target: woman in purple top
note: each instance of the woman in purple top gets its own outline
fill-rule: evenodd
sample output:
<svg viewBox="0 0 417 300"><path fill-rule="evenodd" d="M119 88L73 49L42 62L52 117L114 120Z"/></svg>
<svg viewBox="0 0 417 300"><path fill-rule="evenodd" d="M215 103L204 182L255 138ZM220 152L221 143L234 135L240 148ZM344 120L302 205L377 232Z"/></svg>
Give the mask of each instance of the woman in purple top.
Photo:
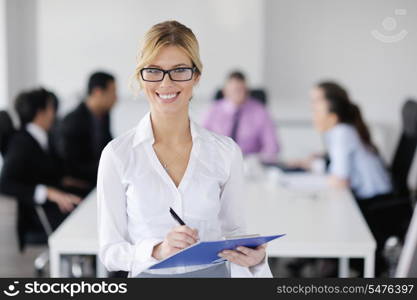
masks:
<svg viewBox="0 0 417 300"><path fill-rule="evenodd" d="M240 147L244 155L254 154L258 154L263 162L276 162L279 149L276 134L276 129L275 125L263 104L249 96L245 76L240 72L234 72L229 75L223 90L224 98L215 102L207 114L203 124L204 127L214 132L233 138Z"/></svg>

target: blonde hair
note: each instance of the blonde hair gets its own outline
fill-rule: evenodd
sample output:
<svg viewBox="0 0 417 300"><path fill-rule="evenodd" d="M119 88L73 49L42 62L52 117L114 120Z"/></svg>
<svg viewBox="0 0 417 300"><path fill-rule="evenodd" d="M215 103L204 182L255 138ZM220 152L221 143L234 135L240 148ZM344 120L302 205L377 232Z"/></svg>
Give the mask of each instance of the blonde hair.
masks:
<svg viewBox="0 0 417 300"><path fill-rule="evenodd" d="M203 67L199 53L199 45L195 35L194 34L191 29L176 21L164 21L166 22L159 23L151 27L149 31L145 35L142 44L137 56L137 63L134 75L139 84L140 88L142 87L141 80L140 70L156 57L161 49L167 46L176 46L183 50L185 54L189 57L193 65L196 69L196 74L201 75Z"/></svg>

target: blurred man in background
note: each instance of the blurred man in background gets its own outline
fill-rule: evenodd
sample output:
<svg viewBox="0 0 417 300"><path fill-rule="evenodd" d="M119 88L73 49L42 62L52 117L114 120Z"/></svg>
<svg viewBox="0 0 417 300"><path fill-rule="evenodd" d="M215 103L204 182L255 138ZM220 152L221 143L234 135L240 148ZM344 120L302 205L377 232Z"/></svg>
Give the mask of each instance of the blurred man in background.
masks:
<svg viewBox="0 0 417 300"><path fill-rule="evenodd" d="M80 201L79 197L66 192L67 188L75 187L80 184L79 180L66 176L63 165L57 155L50 137L49 133L54 121L58 105L58 101L53 93L42 88L20 93L16 99L15 106L21 125L20 130L14 133L6 148L0 180L0 189L2 193L15 197L18 201L18 212L17 221L20 250L24 248L26 232L44 232L43 227L35 210L36 205L42 207L50 227L53 231L75 207Z"/></svg>
<svg viewBox="0 0 417 300"><path fill-rule="evenodd" d="M112 138L110 127L110 112L117 99L116 90L116 83L114 77L110 74L103 72L95 72L90 77L88 83L86 100L79 104L74 111L70 112L62 121L60 127L60 151L69 172L73 176L84 180L89 183L84 190L85 196L94 188L96 184L98 165L101 153L103 149Z"/></svg>
<svg viewBox="0 0 417 300"><path fill-rule="evenodd" d="M257 154L263 162L276 162L279 149L276 134L276 128L271 118L264 105L256 99L250 97L249 92L244 74L236 70L229 75L223 89L224 98L215 102L207 114L203 124L204 127L214 132L231 137L241 148L243 155Z"/></svg>

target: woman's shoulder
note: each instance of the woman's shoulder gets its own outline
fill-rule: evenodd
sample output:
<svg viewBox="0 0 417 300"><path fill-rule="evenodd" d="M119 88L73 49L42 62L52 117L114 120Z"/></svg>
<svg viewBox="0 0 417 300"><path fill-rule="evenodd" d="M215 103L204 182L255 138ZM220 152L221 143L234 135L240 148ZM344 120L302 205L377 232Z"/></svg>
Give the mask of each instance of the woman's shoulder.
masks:
<svg viewBox="0 0 417 300"><path fill-rule="evenodd" d="M130 150L132 148L136 130L136 127L135 127L115 138L110 141L103 150L103 152L111 152L117 156L120 157L125 157L125 156Z"/></svg>
<svg viewBox="0 0 417 300"><path fill-rule="evenodd" d="M213 171L213 173L222 174L225 180L229 177L233 164L241 164L243 160L241 151L239 146L235 142L234 140L229 137L212 132L204 128L201 128L202 143L202 147L200 147L199 157L201 161L204 161L207 167Z"/></svg>
<svg viewBox="0 0 417 300"><path fill-rule="evenodd" d="M347 124L342 123L338 124L329 131L329 135L334 138L339 139L345 139L350 141L353 139L358 139L358 134L356 130L352 125L348 124Z"/></svg>
<svg viewBox="0 0 417 300"><path fill-rule="evenodd" d="M232 138L213 132L209 130L198 125L195 126L198 126L199 133L203 138L204 142L209 144L217 149L223 153L228 154L234 154L236 150L240 149L239 147Z"/></svg>

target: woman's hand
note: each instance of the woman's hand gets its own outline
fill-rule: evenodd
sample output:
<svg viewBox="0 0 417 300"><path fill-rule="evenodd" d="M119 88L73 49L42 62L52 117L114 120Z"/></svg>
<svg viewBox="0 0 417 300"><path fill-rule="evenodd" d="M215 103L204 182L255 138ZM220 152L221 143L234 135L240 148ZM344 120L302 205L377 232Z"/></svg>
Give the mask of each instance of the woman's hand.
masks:
<svg viewBox="0 0 417 300"><path fill-rule="evenodd" d="M199 238L198 235L198 231L189 227L185 225L181 225L183 226L178 226L173 228L167 235L164 240L164 241L155 246L153 250L152 255L155 259L161 260L185 248L190 246L195 243L196 243Z"/></svg>
<svg viewBox="0 0 417 300"><path fill-rule="evenodd" d="M219 256L226 259L231 262L244 267L250 267L255 266L262 262L266 255L266 250L267 244L263 244L254 249L249 248L241 246L234 250L225 250L219 253Z"/></svg>
<svg viewBox="0 0 417 300"><path fill-rule="evenodd" d="M339 188L341 189L348 188L349 186L349 181L347 180L334 175L330 175L328 178L329 185L335 188Z"/></svg>
<svg viewBox="0 0 417 300"><path fill-rule="evenodd" d="M323 155L318 153L316 153L308 156L307 158L290 161L286 163L287 166L293 168L302 168L308 170L310 170L312 167L314 161L323 157Z"/></svg>

